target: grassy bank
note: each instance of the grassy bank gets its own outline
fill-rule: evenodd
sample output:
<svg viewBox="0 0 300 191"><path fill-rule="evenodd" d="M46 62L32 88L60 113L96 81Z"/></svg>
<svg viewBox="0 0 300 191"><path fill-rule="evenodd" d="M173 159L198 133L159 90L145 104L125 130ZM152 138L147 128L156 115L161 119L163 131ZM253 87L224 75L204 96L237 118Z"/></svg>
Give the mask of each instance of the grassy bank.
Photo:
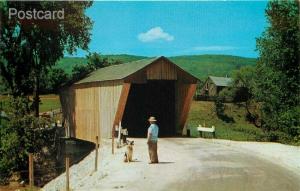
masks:
<svg viewBox="0 0 300 191"><path fill-rule="evenodd" d="M204 123L206 127L211 127L213 124L216 128L216 138L220 139L224 139L242 141L255 141L258 136L263 135L263 131L260 129L249 123L245 119L245 109L230 103L226 104L225 114L233 119L233 122L227 123L218 118L214 111L214 102L200 101L193 101L189 114L187 123L191 131L191 136L198 137L197 127L200 123L203 127Z"/></svg>

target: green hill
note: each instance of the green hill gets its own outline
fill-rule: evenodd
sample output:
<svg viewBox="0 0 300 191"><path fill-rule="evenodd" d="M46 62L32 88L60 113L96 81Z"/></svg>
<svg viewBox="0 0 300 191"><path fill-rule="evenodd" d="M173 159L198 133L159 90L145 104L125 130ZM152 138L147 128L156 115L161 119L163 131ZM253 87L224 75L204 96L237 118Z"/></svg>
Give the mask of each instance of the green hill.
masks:
<svg viewBox="0 0 300 191"><path fill-rule="evenodd" d="M191 55L189 56L181 56L169 57L169 59L176 63L181 67L186 70L190 72L194 75L203 80L209 75L222 76L230 76L232 71L246 65L254 65L257 59L252 58L248 58L235 56L225 55ZM86 58L71 57L67 57L62 59L58 62L56 67L63 68L69 75L71 72L73 67L77 64L86 64ZM102 57L107 57L108 59L119 60L124 63L141 59L148 57L122 54L120 55L105 55Z"/></svg>
<svg viewBox="0 0 300 191"><path fill-rule="evenodd" d="M79 65L86 64L87 62L86 58L80 57L65 57L58 61L56 65L57 68L61 68L65 70L65 72L69 74L72 72L72 68L76 65L78 64ZM147 57L141 56L137 56L131 55L122 54L118 55L103 55L103 57L107 58L110 60L119 60L123 62L124 63L133 61L142 59Z"/></svg>
<svg viewBox="0 0 300 191"><path fill-rule="evenodd" d="M235 56L225 55L193 55L189 56L182 56L170 57L170 59L184 69L201 79L205 79L206 77L210 75L221 76L230 76L233 70L239 69L241 67L248 65L253 65L256 63L256 59L252 58L248 58Z"/></svg>

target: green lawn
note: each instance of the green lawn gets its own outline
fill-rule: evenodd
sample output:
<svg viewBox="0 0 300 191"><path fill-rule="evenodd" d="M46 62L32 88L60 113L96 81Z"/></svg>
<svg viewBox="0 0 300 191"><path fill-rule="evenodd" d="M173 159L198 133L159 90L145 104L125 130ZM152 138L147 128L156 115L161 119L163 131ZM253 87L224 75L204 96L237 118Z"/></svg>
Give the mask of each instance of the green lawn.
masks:
<svg viewBox="0 0 300 191"><path fill-rule="evenodd" d="M224 139L242 141L255 141L257 135L263 134L262 130L249 123L245 119L245 109L232 104L226 104L225 112L228 116L233 118L234 122L230 123L226 123L217 117L214 111L214 102L197 101L193 101L189 114L187 123L191 131L191 135L194 137L198 137L197 127L200 123L203 126L211 127L213 124L216 128L216 138L220 139ZM205 136L211 136L210 134Z"/></svg>

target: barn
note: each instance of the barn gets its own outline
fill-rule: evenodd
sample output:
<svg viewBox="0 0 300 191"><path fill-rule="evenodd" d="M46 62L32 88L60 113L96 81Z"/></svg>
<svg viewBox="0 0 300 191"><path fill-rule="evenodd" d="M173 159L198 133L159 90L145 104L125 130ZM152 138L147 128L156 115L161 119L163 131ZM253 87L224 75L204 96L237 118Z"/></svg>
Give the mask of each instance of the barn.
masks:
<svg viewBox="0 0 300 191"><path fill-rule="evenodd" d="M136 137L145 137L148 125L147 120L149 116L156 116L160 130L160 136L173 136L181 132L186 122L192 99L195 92L198 79L169 60L164 57L155 57L157 58L144 59L124 64L110 66L96 70L83 79L69 86L62 89L60 93L60 99L62 106L63 116L65 120L69 136L90 141L94 141L96 135L103 138L111 138L114 127L121 122L123 127L128 129L129 136Z"/></svg>
<svg viewBox="0 0 300 191"><path fill-rule="evenodd" d="M226 87L230 86L231 81L232 83L232 78L224 77L209 76L205 82L203 87L202 87L200 91L200 95L203 96L213 97L219 95L219 92L225 88Z"/></svg>

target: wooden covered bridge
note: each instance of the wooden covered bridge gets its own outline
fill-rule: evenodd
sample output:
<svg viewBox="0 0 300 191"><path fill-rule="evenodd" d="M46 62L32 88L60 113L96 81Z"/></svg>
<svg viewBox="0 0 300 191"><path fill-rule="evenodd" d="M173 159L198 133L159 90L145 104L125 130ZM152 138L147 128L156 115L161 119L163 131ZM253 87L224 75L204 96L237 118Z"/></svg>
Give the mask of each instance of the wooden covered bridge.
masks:
<svg viewBox="0 0 300 191"><path fill-rule="evenodd" d="M186 122L192 99L195 92L198 79L182 69L165 57L156 57L158 58L145 59L124 64L111 66L99 69L89 75L85 78L63 89L60 94L63 114L69 131L70 136L85 140L94 141L96 135L103 138L111 138L114 127L121 122L123 127L128 129L129 136L138 137L145 137L148 125L147 118L152 115L157 118L160 129L160 136L172 136L181 133Z"/></svg>

